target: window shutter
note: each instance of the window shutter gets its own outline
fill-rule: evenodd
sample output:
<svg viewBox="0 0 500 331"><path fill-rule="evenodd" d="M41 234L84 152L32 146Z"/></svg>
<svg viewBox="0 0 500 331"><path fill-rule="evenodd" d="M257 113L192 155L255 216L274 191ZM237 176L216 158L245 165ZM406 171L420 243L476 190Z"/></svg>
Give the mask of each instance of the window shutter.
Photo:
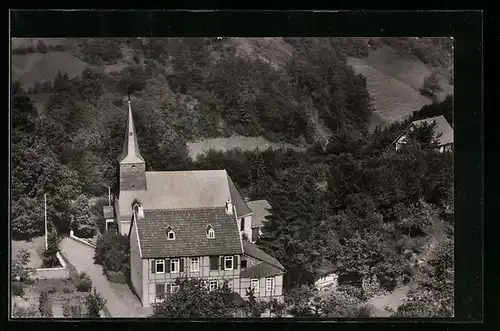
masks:
<svg viewBox="0 0 500 331"><path fill-rule="evenodd" d="M170 259L165 259L165 271L166 273L170 273L171 269L170 263Z"/></svg>
<svg viewBox="0 0 500 331"><path fill-rule="evenodd" d="M224 257L222 256L220 256L219 261L220 270L223 270L224 268Z"/></svg>
<svg viewBox="0 0 500 331"><path fill-rule="evenodd" d="M155 266L155 262L154 258L151 262L151 270L152 274L155 274L156 270Z"/></svg>
<svg viewBox="0 0 500 331"><path fill-rule="evenodd" d="M239 266L238 261L238 255L236 255L234 256L233 267L234 269L238 269L238 264Z"/></svg>
<svg viewBox="0 0 500 331"><path fill-rule="evenodd" d="M184 258L180 258L180 270L178 271L183 272L184 272L184 260L185 260Z"/></svg>
<svg viewBox="0 0 500 331"><path fill-rule="evenodd" d="M170 293L171 291L171 284L166 284L166 293Z"/></svg>

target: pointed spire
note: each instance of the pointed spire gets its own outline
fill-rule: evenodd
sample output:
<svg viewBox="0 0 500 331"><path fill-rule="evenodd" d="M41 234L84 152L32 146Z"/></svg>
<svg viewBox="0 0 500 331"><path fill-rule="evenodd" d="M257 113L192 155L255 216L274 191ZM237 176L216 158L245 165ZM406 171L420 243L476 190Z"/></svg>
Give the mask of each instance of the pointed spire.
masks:
<svg viewBox="0 0 500 331"><path fill-rule="evenodd" d="M130 94L128 96L128 115L127 119L125 136L122 154L119 156L118 161L123 164L124 163L144 163L145 161L141 155L139 151L139 147L136 133L133 120L132 111L131 107Z"/></svg>

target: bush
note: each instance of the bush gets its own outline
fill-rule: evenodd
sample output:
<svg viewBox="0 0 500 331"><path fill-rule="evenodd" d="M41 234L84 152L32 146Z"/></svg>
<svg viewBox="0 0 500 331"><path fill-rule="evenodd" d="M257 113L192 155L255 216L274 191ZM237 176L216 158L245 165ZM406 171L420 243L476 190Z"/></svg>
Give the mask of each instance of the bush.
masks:
<svg viewBox="0 0 500 331"><path fill-rule="evenodd" d="M125 274L128 272L129 260L129 249L130 249L128 236L124 236L109 232L98 239L96 246L94 257L95 263L103 266L105 271L121 272Z"/></svg>
<svg viewBox="0 0 500 331"><path fill-rule="evenodd" d="M35 318L40 317L40 315L39 311L36 306L30 305L30 306L26 308L20 307L15 304L13 306L12 313L12 317L15 318Z"/></svg>
<svg viewBox="0 0 500 331"><path fill-rule="evenodd" d="M75 289L73 287L69 286L65 286L64 288L63 286L62 292L66 294L69 293L73 293Z"/></svg>
<svg viewBox="0 0 500 331"><path fill-rule="evenodd" d="M30 281L30 276L34 271L26 266L30 263L30 254L26 249L22 249L12 261L11 274L12 279L25 283Z"/></svg>
<svg viewBox="0 0 500 331"><path fill-rule="evenodd" d="M13 295L18 296L22 296L24 293L24 284L21 282L20 282L14 281L16 282L12 282L11 289Z"/></svg>
<svg viewBox="0 0 500 331"><path fill-rule="evenodd" d="M53 317L51 303L49 299L49 294L46 290L42 291L39 297L39 311L42 317L50 318Z"/></svg>
<svg viewBox="0 0 500 331"><path fill-rule="evenodd" d="M64 317L73 318L79 318L83 317L83 313L81 305L77 304L69 304L69 301L67 304L63 305L63 315Z"/></svg>
<svg viewBox="0 0 500 331"><path fill-rule="evenodd" d="M92 292L87 295L85 302L87 310L87 312L86 316L89 317L100 317L100 311L104 308L106 301L104 298L102 298L100 294L96 291L95 287L94 287Z"/></svg>
<svg viewBox="0 0 500 331"><path fill-rule="evenodd" d="M45 290L48 294L52 294L56 292L57 292L57 288L55 286L51 285L47 285L44 289L44 292Z"/></svg>
<svg viewBox="0 0 500 331"><path fill-rule="evenodd" d="M122 272L116 272L107 270L106 273L106 274L108 281L115 283L123 284L127 284L127 280L126 275Z"/></svg>
<svg viewBox="0 0 500 331"><path fill-rule="evenodd" d="M80 274L78 280L77 278L76 283L75 285L78 292L88 292L91 290L92 286L92 282L90 278L87 274L83 272L83 273Z"/></svg>
<svg viewBox="0 0 500 331"><path fill-rule="evenodd" d="M48 239L48 248L42 252L42 266L45 268L51 268L60 266L60 263L57 254L59 250L58 246L59 242L59 239L55 230L53 230L49 235L47 241Z"/></svg>

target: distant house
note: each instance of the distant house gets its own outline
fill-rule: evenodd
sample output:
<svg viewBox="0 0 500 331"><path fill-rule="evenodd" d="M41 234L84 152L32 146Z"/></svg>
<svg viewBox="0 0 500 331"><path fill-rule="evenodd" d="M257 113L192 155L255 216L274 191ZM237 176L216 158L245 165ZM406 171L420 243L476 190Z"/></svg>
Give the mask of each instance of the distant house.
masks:
<svg viewBox="0 0 500 331"><path fill-rule="evenodd" d="M425 124L431 125L429 124L435 123L434 132L438 140L438 149L440 152L451 151L453 150L454 137L454 133L453 129L447 121L443 115L434 117L415 121L410 124L406 130L402 133L393 141L393 145L395 145L396 150L400 149L407 141L409 133Z"/></svg>
<svg viewBox="0 0 500 331"><path fill-rule="evenodd" d="M115 222L114 217L114 211L112 206L103 206L103 213L105 221L105 226L106 226L105 230L108 231L114 223Z"/></svg>
<svg viewBox="0 0 500 331"><path fill-rule="evenodd" d="M276 259L262 251L255 245L242 239L244 233L252 242L252 213L225 170L189 171L146 171L146 162L140 153L129 100L129 106L123 151L118 159L119 179L119 191L114 203L115 219L120 234L128 234L130 242L130 273L131 283L143 306L147 307L162 300L176 289L175 280L180 277L191 277L205 279L210 291L227 282L229 287L238 295L245 299L248 287L254 288L256 300L283 299L283 276L285 269Z"/></svg>
<svg viewBox="0 0 500 331"><path fill-rule="evenodd" d="M271 215L270 211L272 207L266 200L257 200L255 201L251 201L247 202L248 207L249 207L253 214L252 217L252 221L251 225L252 231L252 242L256 242L257 238L263 234L261 230L267 220L266 221L266 216Z"/></svg>
<svg viewBox="0 0 500 331"><path fill-rule="evenodd" d="M324 259L321 266L317 272L314 280L314 284L318 290L323 291L336 288L338 281L337 267L328 260Z"/></svg>

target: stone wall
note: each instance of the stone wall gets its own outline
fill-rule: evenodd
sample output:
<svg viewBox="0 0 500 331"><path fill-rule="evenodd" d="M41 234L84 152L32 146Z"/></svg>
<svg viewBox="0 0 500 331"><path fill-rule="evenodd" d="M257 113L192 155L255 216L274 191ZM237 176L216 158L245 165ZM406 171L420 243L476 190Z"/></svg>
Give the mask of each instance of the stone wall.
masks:
<svg viewBox="0 0 500 331"><path fill-rule="evenodd" d="M57 256L57 257L61 265L61 267L53 268L41 268L35 269L35 272L33 276L36 279L64 279L69 278L69 271L65 262L60 253L58 251Z"/></svg>

